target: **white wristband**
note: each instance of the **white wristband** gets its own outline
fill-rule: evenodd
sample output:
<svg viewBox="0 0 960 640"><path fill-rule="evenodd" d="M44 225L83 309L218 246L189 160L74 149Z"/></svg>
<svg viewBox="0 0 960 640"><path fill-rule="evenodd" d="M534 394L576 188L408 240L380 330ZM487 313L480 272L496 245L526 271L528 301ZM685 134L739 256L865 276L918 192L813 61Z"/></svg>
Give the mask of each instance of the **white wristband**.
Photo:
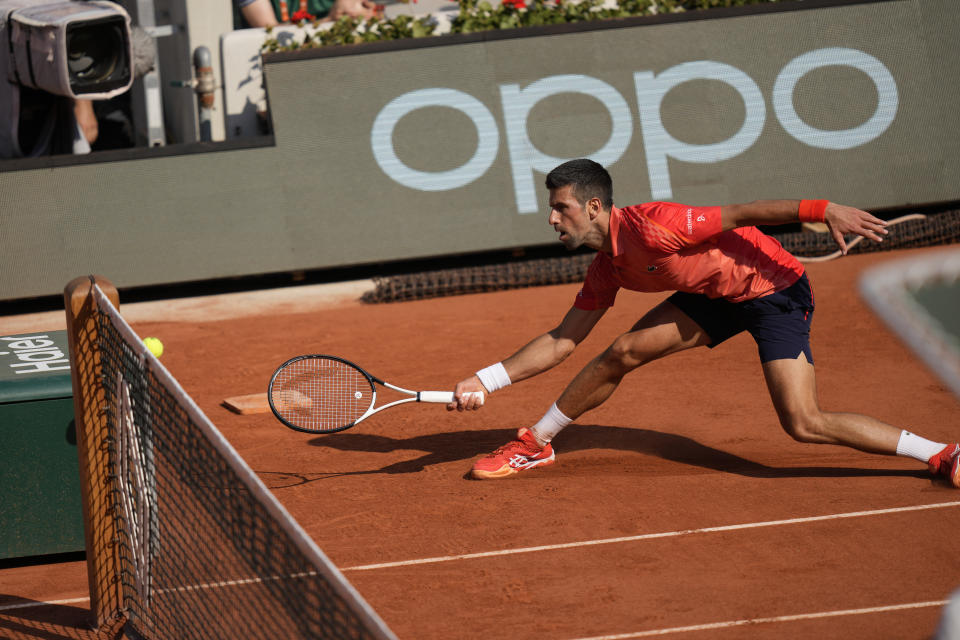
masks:
<svg viewBox="0 0 960 640"><path fill-rule="evenodd" d="M501 361L495 364L480 370L475 373L489 393L492 393L511 384L511 379Z"/></svg>

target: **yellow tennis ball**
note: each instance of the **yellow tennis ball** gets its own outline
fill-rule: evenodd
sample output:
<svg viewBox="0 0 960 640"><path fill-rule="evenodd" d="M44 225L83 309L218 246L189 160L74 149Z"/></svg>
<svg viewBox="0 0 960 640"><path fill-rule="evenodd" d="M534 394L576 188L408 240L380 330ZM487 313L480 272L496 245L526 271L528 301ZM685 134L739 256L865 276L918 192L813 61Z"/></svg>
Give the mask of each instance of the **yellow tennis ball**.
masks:
<svg viewBox="0 0 960 640"><path fill-rule="evenodd" d="M162 342L158 338L152 337L148 337L143 340L145 345L148 349L155 357L159 358L162 356L164 349Z"/></svg>

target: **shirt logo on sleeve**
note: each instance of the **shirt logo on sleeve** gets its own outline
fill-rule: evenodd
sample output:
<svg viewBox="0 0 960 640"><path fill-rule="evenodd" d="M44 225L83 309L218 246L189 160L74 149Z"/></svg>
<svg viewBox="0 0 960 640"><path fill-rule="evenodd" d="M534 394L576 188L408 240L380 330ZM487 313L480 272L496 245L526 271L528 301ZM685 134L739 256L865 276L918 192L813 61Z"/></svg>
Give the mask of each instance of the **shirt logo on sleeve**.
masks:
<svg viewBox="0 0 960 640"><path fill-rule="evenodd" d="M693 234L693 227L692 208L688 208L686 211L686 222L688 236Z"/></svg>

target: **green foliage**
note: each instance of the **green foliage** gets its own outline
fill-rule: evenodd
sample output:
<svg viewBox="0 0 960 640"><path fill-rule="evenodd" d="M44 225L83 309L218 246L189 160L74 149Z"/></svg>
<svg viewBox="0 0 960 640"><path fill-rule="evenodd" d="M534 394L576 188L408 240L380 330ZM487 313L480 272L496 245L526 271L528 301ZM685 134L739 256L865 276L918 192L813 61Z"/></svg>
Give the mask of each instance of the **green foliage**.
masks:
<svg viewBox="0 0 960 640"><path fill-rule="evenodd" d="M410 38L420 38L433 35L436 25L426 18L417 18L407 15L401 15L392 19L379 19L363 20L355 18L343 17L324 30L319 28L319 21L311 24L302 23L298 26L304 27L306 32L302 41L292 40L288 43L283 43L273 35L273 29L268 29L268 37L262 47L261 52L275 52L290 51L328 46Z"/></svg>
<svg viewBox="0 0 960 640"><path fill-rule="evenodd" d="M530 0L530 5L524 0L502 0L501 4L494 6L487 0L456 0L459 6L459 13L451 22L450 33L470 33L492 30L651 15L774 2L778 0L612 0ZM307 31L301 43L294 40L282 44L268 29L268 37L262 48L262 52L290 51L308 48L408 38L420 38L434 35L437 25L429 16L415 18L408 15L401 15L395 18L375 18L367 20L343 17L328 28L320 28L320 22L300 23Z"/></svg>

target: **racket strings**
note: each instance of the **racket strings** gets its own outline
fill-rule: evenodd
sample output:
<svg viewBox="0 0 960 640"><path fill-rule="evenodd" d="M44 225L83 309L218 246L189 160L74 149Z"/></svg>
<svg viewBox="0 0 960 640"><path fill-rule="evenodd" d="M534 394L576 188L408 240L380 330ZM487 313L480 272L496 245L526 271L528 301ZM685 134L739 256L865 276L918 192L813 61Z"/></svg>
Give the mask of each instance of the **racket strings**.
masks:
<svg viewBox="0 0 960 640"><path fill-rule="evenodd" d="M340 361L322 358L310 358L293 362L279 373L272 389L274 406L285 420L303 428L318 431L332 430L352 424L364 414L373 403L373 387L362 373L350 365Z"/></svg>

